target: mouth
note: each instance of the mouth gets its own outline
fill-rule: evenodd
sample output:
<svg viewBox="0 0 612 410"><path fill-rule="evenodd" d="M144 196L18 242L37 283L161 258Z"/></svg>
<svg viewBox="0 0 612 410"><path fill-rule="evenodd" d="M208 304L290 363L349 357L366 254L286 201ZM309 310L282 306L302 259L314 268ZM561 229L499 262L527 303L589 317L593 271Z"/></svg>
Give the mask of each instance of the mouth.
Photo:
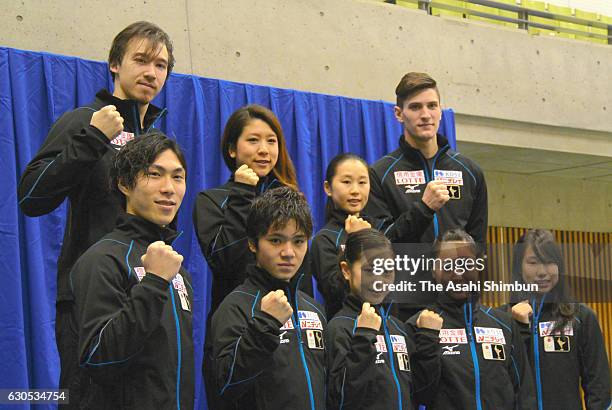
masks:
<svg viewBox="0 0 612 410"><path fill-rule="evenodd" d="M540 281L535 281L533 282L537 285L539 289L543 288L547 288L550 287L551 283L551 281L549 280L538 280Z"/></svg>
<svg viewBox="0 0 612 410"><path fill-rule="evenodd" d="M350 199L346 202L351 206L358 206L362 203L361 199Z"/></svg>
<svg viewBox="0 0 612 410"><path fill-rule="evenodd" d="M154 201L158 206L165 210L172 210L175 208L176 204L176 202L171 200L156 200L158 201Z"/></svg>
<svg viewBox="0 0 612 410"><path fill-rule="evenodd" d="M269 165L272 162L269 160L257 160L253 161L253 163L259 166L265 167Z"/></svg>
<svg viewBox="0 0 612 410"><path fill-rule="evenodd" d="M155 90L155 86L154 85L149 83L139 82L138 84L151 89L154 90Z"/></svg>
<svg viewBox="0 0 612 410"><path fill-rule="evenodd" d="M277 265L281 270L286 271L292 270L295 268L295 264L285 263L280 263L282 264L277 264Z"/></svg>

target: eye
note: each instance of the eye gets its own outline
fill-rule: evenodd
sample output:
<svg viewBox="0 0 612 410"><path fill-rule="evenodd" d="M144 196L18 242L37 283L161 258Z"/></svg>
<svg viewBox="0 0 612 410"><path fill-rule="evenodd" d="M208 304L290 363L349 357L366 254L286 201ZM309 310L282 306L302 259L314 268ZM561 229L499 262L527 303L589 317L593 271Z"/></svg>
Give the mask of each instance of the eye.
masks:
<svg viewBox="0 0 612 410"><path fill-rule="evenodd" d="M281 240L277 238L273 238L269 239L269 242L275 245L277 245L281 244Z"/></svg>
<svg viewBox="0 0 612 410"><path fill-rule="evenodd" d="M134 61L136 61L138 63L145 63L145 62L144 58L140 57L134 57Z"/></svg>
<svg viewBox="0 0 612 410"><path fill-rule="evenodd" d="M159 171L151 171L147 174L151 177L160 177L161 175Z"/></svg>
<svg viewBox="0 0 612 410"><path fill-rule="evenodd" d="M247 142L254 143L260 142L258 141L260 140L256 137L249 137L248 139L247 137Z"/></svg>
<svg viewBox="0 0 612 410"><path fill-rule="evenodd" d="M269 138L268 141L268 143L272 145L277 144L277 140L274 136L273 138Z"/></svg>
<svg viewBox="0 0 612 410"><path fill-rule="evenodd" d="M306 242L305 239L295 239L294 242L294 244L298 245L302 245Z"/></svg>
<svg viewBox="0 0 612 410"><path fill-rule="evenodd" d="M428 108L434 110L432 109L437 109L438 105L437 103L432 103L428 105Z"/></svg>
<svg viewBox="0 0 612 410"><path fill-rule="evenodd" d="M180 181L184 180L185 179L183 175L175 175L174 178L175 180Z"/></svg>

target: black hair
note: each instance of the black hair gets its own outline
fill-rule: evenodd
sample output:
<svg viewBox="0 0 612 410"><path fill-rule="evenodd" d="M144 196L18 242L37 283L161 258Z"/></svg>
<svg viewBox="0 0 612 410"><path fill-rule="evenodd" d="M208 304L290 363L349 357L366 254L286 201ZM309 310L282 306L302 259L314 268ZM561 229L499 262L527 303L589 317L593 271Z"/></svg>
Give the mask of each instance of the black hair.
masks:
<svg viewBox="0 0 612 410"><path fill-rule="evenodd" d="M128 189L134 189L139 175L147 175L149 168L160 154L167 150L172 150L175 154L187 174L187 168L185 158L178 144L163 133L157 130L153 130L130 141L117 153L113 160L110 171L110 190L120 194L125 202L125 197L118 187L120 183Z"/></svg>
<svg viewBox="0 0 612 410"><path fill-rule="evenodd" d="M339 257L337 274L331 276L331 286L335 293L342 292L345 296L348 292L349 286L347 281L344 277L340 265L341 262L346 262L350 268L355 262L360 261L365 251L375 249L387 249L393 254L392 245L388 238L382 233L376 229L366 228L349 234L346 241L343 252L340 253Z"/></svg>
<svg viewBox="0 0 612 410"><path fill-rule="evenodd" d="M342 153L335 156L329 163L326 170L325 182L326 180L331 188L333 178L335 177L337 172L337 168L344 162L350 160L354 160L362 163L369 171L369 167L366 161L358 155L350 153ZM328 198L326 204L325 217L326 221L330 220L335 209L335 204L331 198Z"/></svg>
<svg viewBox="0 0 612 410"><path fill-rule="evenodd" d="M438 257L440 253L442 244L448 242L463 242L467 244L475 257L479 257L483 255L483 251L480 245L481 244L477 244L471 235L462 229L456 228L447 231L440 235L436 240L433 245L433 256Z"/></svg>
<svg viewBox="0 0 612 410"><path fill-rule="evenodd" d="M300 230L310 239L313 227L310 208L303 194L288 187L279 187L267 191L256 199L252 205L247 220L247 236L250 242L257 246L258 240L272 229L282 228L291 220L295 221L297 230Z"/></svg>
<svg viewBox="0 0 612 410"><path fill-rule="evenodd" d="M556 332L565 328L565 326L574 320L577 309L576 305L572 300L572 295L566 280L565 264L561 248L556 241L552 232L544 229L528 229L519 239L514 246L512 261L512 272L513 280L524 284L522 268L523 261L527 248L531 248L538 260L545 264L551 263L557 265L559 274L557 284L546 296L545 302L552 304L552 313L556 323L552 331ZM523 300L538 296L534 293L518 292L512 296L512 302L517 303Z"/></svg>
<svg viewBox="0 0 612 410"><path fill-rule="evenodd" d="M168 60L167 75L169 76L173 69L175 63L175 59L173 55L173 45L167 33L156 24L145 21L139 21L129 25L116 35L110 48L108 61L109 67L115 65L120 65L125 55L129 43L132 39L137 38L150 41L150 49L147 51L147 55L153 56L157 54L164 44L168 52ZM112 78L115 79L115 73L111 71Z"/></svg>

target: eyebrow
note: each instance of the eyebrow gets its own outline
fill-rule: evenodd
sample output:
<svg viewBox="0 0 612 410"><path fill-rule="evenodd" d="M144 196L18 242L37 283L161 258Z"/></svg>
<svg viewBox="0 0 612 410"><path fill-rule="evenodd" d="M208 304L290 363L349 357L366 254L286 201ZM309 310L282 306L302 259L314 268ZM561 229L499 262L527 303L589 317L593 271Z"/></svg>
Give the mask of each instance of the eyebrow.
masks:
<svg viewBox="0 0 612 410"><path fill-rule="evenodd" d="M147 52L138 52L133 55L133 57L142 57L146 58L150 60L160 60L166 63L169 61L164 57L160 55L162 54L160 53L154 54L153 52L145 53Z"/></svg>
<svg viewBox="0 0 612 410"><path fill-rule="evenodd" d="M149 168L154 168L161 171L166 172L168 172L168 171L166 168L157 164L151 164ZM177 168L176 168L173 170L169 171L172 173L185 172L185 170L182 166Z"/></svg>

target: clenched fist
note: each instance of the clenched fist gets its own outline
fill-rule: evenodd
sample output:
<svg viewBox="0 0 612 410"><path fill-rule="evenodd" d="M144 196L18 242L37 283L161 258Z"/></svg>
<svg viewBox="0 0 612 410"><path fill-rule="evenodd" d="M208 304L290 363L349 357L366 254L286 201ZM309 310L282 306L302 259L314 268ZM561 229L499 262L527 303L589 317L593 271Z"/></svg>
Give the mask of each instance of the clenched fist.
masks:
<svg viewBox="0 0 612 410"><path fill-rule="evenodd" d="M371 224L363 219L353 215L349 215L345 221L345 230L348 234L359 231L365 229L371 228Z"/></svg>
<svg viewBox="0 0 612 410"><path fill-rule="evenodd" d="M440 330L443 324L443 320L440 315L432 311L426 309L422 311L417 319L416 324L417 327L420 328L435 330Z"/></svg>
<svg viewBox="0 0 612 410"><path fill-rule="evenodd" d="M275 318L281 323L284 324L292 316L293 310L287 298L282 290L276 290L268 293L261 301L261 311L265 312Z"/></svg>
<svg viewBox="0 0 612 410"><path fill-rule="evenodd" d="M512 307L512 315L515 320L521 323L528 324L530 323L530 317L532 316L533 312L531 305L526 301L522 301Z"/></svg>
<svg viewBox="0 0 612 410"><path fill-rule="evenodd" d="M92 116L90 124L102 132L109 140L113 140L123 129L124 120L114 105L108 105L95 112Z"/></svg>
<svg viewBox="0 0 612 410"><path fill-rule="evenodd" d="M166 244L162 241L157 241L148 246L146 254L141 257L142 262L146 272L152 273L164 279L169 282L175 277L179 270L184 257L177 253L171 246Z"/></svg>
<svg viewBox="0 0 612 410"><path fill-rule="evenodd" d="M422 201L431 209L435 212L441 209L450 199L449 192L446 185L442 182L437 180L433 180L428 183L422 198Z"/></svg>
<svg viewBox="0 0 612 410"><path fill-rule="evenodd" d="M357 327L369 328L378 331L381 325L381 318L376 312L374 308L370 306L369 302L364 302L362 306L362 310L357 319Z"/></svg>
<svg viewBox="0 0 612 410"><path fill-rule="evenodd" d="M234 178L235 182L238 182L254 186L256 186L259 180L258 175L250 168L246 164L242 164L235 172Z"/></svg>

